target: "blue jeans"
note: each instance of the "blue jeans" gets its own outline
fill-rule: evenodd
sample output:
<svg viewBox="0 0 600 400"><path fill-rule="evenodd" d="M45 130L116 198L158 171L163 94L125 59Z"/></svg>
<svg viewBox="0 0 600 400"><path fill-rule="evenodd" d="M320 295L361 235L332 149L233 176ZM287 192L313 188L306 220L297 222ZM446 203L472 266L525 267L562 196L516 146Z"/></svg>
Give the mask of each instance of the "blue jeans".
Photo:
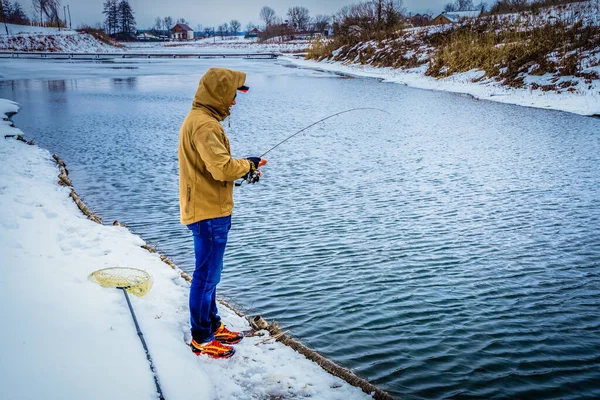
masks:
<svg viewBox="0 0 600 400"><path fill-rule="evenodd" d="M214 333L220 326L221 322L216 303L216 287L220 280L223 263L223 259L229 231L231 226L231 216L203 220L187 226L193 232L195 256L195 270L193 274L189 302L192 338L197 342L202 343L214 340Z"/></svg>

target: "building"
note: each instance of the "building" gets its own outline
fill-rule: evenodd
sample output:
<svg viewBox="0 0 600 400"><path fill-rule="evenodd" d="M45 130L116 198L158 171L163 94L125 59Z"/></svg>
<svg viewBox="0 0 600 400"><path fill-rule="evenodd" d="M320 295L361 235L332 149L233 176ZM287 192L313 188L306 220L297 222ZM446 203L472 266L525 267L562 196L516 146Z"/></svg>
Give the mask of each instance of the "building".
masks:
<svg viewBox="0 0 600 400"><path fill-rule="evenodd" d="M431 16L427 14L415 14L409 18L409 20L412 24L414 26L423 26L428 24L431 20Z"/></svg>
<svg viewBox="0 0 600 400"><path fill-rule="evenodd" d="M144 41L150 41L159 40L159 38L158 37L151 34L152 33L144 32L140 32L136 37L137 40Z"/></svg>
<svg viewBox="0 0 600 400"><path fill-rule="evenodd" d="M178 40L193 40L194 38L194 32L188 25L179 23L174 26L171 30L171 39Z"/></svg>
<svg viewBox="0 0 600 400"><path fill-rule="evenodd" d="M431 21L431 25L453 24L461 21L467 19L473 19L478 18L481 14L481 10L477 10L473 11L461 11L443 12Z"/></svg>
<svg viewBox="0 0 600 400"><path fill-rule="evenodd" d="M257 27L253 28L253 29L246 33L245 37L248 38L255 38L259 37L259 36L261 32Z"/></svg>

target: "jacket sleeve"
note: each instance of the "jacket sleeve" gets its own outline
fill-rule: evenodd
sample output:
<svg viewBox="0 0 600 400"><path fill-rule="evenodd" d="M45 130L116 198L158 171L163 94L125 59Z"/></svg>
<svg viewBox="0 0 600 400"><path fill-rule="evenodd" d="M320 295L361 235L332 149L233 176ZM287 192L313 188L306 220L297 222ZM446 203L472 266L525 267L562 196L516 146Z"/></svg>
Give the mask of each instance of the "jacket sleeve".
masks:
<svg viewBox="0 0 600 400"><path fill-rule="evenodd" d="M193 135L193 141L196 148L205 164L207 169L214 179L220 181L233 181L242 177L250 171L250 162L245 159L233 159L225 145L220 138L221 134L216 127L209 126L205 126Z"/></svg>

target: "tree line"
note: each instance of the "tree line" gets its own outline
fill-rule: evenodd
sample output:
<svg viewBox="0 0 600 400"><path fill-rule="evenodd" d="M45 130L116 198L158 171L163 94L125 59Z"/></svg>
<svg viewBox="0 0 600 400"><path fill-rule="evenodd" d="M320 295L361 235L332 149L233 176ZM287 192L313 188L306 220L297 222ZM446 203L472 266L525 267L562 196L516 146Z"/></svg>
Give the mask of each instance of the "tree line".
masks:
<svg viewBox="0 0 600 400"><path fill-rule="evenodd" d="M444 11L448 12L465 11L475 11L488 12L492 14L514 13L537 9L537 8L564 4L582 1L583 2L589 0L497 0L490 5L482 1L477 4L474 4L473 0L457 0L454 2L445 3Z"/></svg>
<svg viewBox="0 0 600 400"><path fill-rule="evenodd" d="M128 0L105 0L103 7L103 13L105 16L105 32L114 37L120 39L128 39L135 35L136 31L136 23L132 8Z"/></svg>
<svg viewBox="0 0 600 400"><path fill-rule="evenodd" d="M60 7L60 0L32 0L32 5L34 13L30 19L18 1L11 2L8 0L0 0L0 16L3 22L24 25L39 25L51 27L66 27L66 21L61 20Z"/></svg>
<svg viewBox="0 0 600 400"><path fill-rule="evenodd" d="M2 0L0 3L0 12L3 18L3 21L7 23L18 24L29 24L29 20L20 3L16 1L12 3L8 0Z"/></svg>
<svg viewBox="0 0 600 400"><path fill-rule="evenodd" d="M264 22L265 32L275 31L282 27L290 28L297 31L312 31L323 32L329 28L332 18L328 15L318 14L311 18L309 10L305 7L299 6L294 6L289 8L286 15L287 19L284 18L277 15L274 9L268 6L263 6L259 13L259 19Z"/></svg>

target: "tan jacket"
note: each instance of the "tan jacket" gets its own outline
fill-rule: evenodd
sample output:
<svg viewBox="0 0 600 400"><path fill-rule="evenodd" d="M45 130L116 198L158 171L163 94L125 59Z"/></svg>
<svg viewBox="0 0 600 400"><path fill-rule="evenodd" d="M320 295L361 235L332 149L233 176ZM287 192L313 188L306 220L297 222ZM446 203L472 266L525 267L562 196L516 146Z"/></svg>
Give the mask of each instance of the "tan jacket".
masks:
<svg viewBox="0 0 600 400"><path fill-rule="evenodd" d="M250 162L245 159L235 159L231 157L229 141L220 122L230 114L230 106L235 96L237 89L245 83L246 73L219 68L211 68L201 79L194 100L192 109L181 126L178 153L180 180L180 209L181 223L188 225L197 221L231 215L233 208L233 181L245 175L250 169Z"/></svg>

